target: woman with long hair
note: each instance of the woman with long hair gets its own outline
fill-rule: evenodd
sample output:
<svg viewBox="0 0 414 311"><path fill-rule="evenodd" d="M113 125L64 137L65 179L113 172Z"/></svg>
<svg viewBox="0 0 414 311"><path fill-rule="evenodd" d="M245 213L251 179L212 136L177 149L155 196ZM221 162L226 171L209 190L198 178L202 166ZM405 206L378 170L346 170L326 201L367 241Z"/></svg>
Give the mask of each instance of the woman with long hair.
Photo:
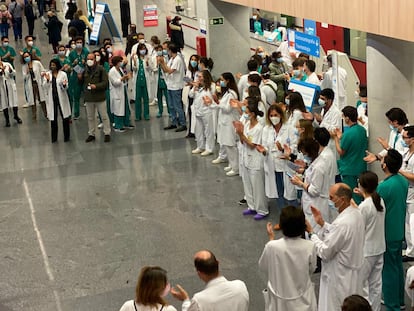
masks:
<svg viewBox="0 0 414 311"><path fill-rule="evenodd" d="M187 80L186 86L191 88L192 84L191 83L197 79L197 76L199 72L198 67L198 63L200 58L198 54L194 54L190 57L189 61L185 79ZM193 107L192 107L194 99L188 96L187 115L186 117L189 121L187 138L193 138L195 137L194 133L195 131L194 126L195 128L195 117L193 113Z"/></svg>
<svg viewBox="0 0 414 311"><path fill-rule="evenodd" d="M362 196L364 200L360 203L358 207L364 217L365 227L364 262L359 274L363 287L363 295L370 303L374 311L381 310L382 275L383 261L383 254L386 250L384 226L385 220L385 204L379 195L376 191L378 184L378 177L374 172L366 171L359 176L358 187L354 189L354 192Z"/></svg>
<svg viewBox="0 0 414 311"><path fill-rule="evenodd" d="M157 266L144 266L141 270L138 280L135 293L135 299L125 302L119 311L177 311L176 308L167 303L164 297L167 296L170 290L170 284L167 278L167 271Z"/></svg>

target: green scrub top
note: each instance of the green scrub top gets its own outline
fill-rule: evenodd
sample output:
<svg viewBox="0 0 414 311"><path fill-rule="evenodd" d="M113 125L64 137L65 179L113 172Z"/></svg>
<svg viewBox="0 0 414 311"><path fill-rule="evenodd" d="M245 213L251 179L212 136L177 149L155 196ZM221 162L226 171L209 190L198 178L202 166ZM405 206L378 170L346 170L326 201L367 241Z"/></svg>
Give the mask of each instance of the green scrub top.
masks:
<svg viewBox="0 0 414 311"><path fill-rule="evenodd" d="M409 184L406 178L399 174L396 174L389 176L380 183L377 188L377 192L384 200L386 212L385 217L385 238L387 242L392 241L400 241L404 240L405 230L406 202Z"/></svg>
<svg viewBox="0 0 414 311"><path fill-rule="evenodd" d="M13 61L11 57L13 57L13 59L16 55L16 53L13 47L9 46L5 47L7 48L1 47L0 48L0 55L1 61L7 62L11 64L13 67L14 69L14 59ZM10 56L6 57L3 56L10 52Z"/></svg>
<svg viewBox="0 0 414 311"><path fill-rule="evenodd" d="M72 68L73 68L77 65L78 65L83 68L85 68L86 58L87 60L87 55L89 54L89 50L85 47L84 46L79 54L78 53L76 49L75 49L70 52L68 56L69 61ZM79 61L76 63L78 64L74 64L75 60Z"/></svg>
<svg viewBox="0 0 414 311"><path fill-rule="evenodd" d="M338 161L338 166L340 175L359 176L363 172L367 170L367 163L362 159L366 156L366 152L368 143L366 131L363 127L358 124L355 124L350 127L344 132L340 141L340 145L341 149L345 151Z"/></svg>
<svg viewBox="0 0 414 311"><path fill-rule="evenodd" d="M28 47L23 48L23 53L24 53L28 52L31 56L34 50L35 54L39 59L42 55L42 53L40 51L36 46L32 46L31 48L26 48Z"/></svg>

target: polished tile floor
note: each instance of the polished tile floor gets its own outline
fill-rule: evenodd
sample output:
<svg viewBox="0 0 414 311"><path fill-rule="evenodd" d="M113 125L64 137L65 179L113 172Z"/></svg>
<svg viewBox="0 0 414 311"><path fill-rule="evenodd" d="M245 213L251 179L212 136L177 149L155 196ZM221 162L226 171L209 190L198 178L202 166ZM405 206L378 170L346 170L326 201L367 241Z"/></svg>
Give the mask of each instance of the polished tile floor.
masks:
<svg viewBox="0 0 414 311"><path fill-rule="evenodd" d="M257 222L250 218L242 216L242 208L236 202L243 197L240 177L226 178L222 165L211 165L212 156L204 158L191 155L191 149L195 147L194 140L184 138L185 134L162 130L168 121L167 117L155 119L155 108L151 108L152 120L136 122L136 129L122 133L112 133L112 143L103 143L103 135L98 135L95 142L86 145L87 127L84 107L80 119L71 124L71 142L63 143L63 133L59 132L59 142L51 145L49 123L39 114L37 122L32 122L30 109L19 109L24 124L0 129L0 254L0 310L65 311L81 310L102 311L118 310L125 300L133 298L138 272L143 265L159 265L168 270L172 285L181 284L191 295L204 287L194 271L192 257L197 250L205 248L212 250L219 260L222 273L230 279L238 278L245 281L250 293L250 310L263 310L261 291L267 282L257 269L257 261L267 240L265 221ZM36 22L37 44L42 49L44 66L48 65L51 50L41 24ZM277 208L272 206L269 221L277 222L278 217ZM23 94L20 68L17 64L19 97ZM180 303L169 296L169 301L179 309ZM22 43L16 42L17 50ZM318 283L319 274L314 281Z"/></svg>

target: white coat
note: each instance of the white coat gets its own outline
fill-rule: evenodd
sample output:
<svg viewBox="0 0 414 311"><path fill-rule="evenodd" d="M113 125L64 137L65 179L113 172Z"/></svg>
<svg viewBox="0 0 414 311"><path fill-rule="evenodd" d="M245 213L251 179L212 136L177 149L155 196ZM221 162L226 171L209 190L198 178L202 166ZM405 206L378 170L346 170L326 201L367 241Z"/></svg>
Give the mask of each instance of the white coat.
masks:
<svg viewBox="0 0 414 311"><path fill-rule="evenodd" d="M195 294L191 300L192 301L184 301L182 307L182 311L197 311L201 310L206 311L227 311L231 310L244 311L248 311L249 301L249 294L246 286L244 282L239 280L228 281L224 276L218 276L218 277L208 282L205 289Z"/></svg>
<svg viewBox="0 0 414 311"><path fill-rule="evenodd" d="M114 65L110 70L108 74L109 85L110 95L110 105L112 113L117 116L125 116L125 83L121 80L122 76L118 69Z"/></svg>
<svg viewBox="0 0 414 311"><path fill-rule="evenodd" d="M293 200L297 198L296 189L292 183L288 182L284 182L284 194L279 194L277 190L275 176L275 172L283 172L288 171L293 174L293 171L287 166L286 161L280 158L283 154L283 152L278 150L276 146L276 142L279 142L282 146L286 144L294 151L297 147L297 138L292 127L285 123L281 127L277 135L272 125L264 126L262 133L262 145L266 148L266 153L264 161L265 183L265 190L267 198L276 198L283 197L288 200ZM284 178L290 178L284 173L284 174Z"/></svg>
<svg viewBox="0 0 414 311"><path fill-rule="evenodd" d="M338 107L339 110L342 110L347 104L346 88L347 82L347 73L345 69L339 66L338 67L338 82L337 80L338 88L338 94L335 94L334 104ZM323 79L320 86L322 90L326 88L330 88L334 90L335 91L332 80L333 71L331 66L325 73L323 77Z"/></svg>
<svg viewBox="0 0 414 311"><path fill-rule="evenodd" d="M130 98L131 100L135 100L136 96L136 83L139 67L139 56L135 53L131 58L130 63L131 61L131 66L133 74L133 78L129 80L128 88L130 92ZM151 84L151 76L152 68L150 65L150 57L146 55L143 60L144 72L146 80L148 95L150 97L149 91L150 92L149 88ZM136 64L134 64L134 59L136 60Z"/></svg>
<svg viewBox="0 0 414 311"><path fill-rule="evenodd" d="M327 221L317 235L315 234L311 236L311 240L315 243L317 254L322 260L322 270L320 280L318 311L325 311L340 310L343 300L348 296L354 294L360 294L361 287L358 275L363 263L364 257L363 253L365 236L363 217L358 209L350 206L341 212L331 225Z"/></svg>
<svg viewBox="0 0 414 311"><path fill-rule="evenodd" d="M18 101L16 83L14 78L15 76L15 70L8 62L3 62L4 71L0 78L0 105L1 111L9 107L18 107Z"/></svg>
<svg viewBox="0 0 414 311"><path fill-rule="evenodd" d="M24 86L25 99L27 103L31 106L35 104L34 100L32 82L29 69L28 64L24 64L22 67ZM43 88L42 87L42 82L41 73L45 71L44 67L43 66L40 61L34 60L32 60L33 71L34 73L35 79L38 84L39 93L40 101L44 101L46 100L46 96Z"/></svg>
<svg viewBox="0 0 414 311"><path fill-rule="evenodd" d="M141 311L157 311L161 310L162 305L158 303L156 307L152 306L145 306L141 304L135 303L135 307L134 304L134 300L130 300L125 302L119 311L136 311L134 310ZM165 305L162 309L164 311L177 311L175 307L170 305L166 306ZM136 306L136 310L135 308Z"/></svg>
<svg viewBox="0 0 414 311"><path fill-rule="evenodd" d="M196 91L195 87L191 88L190 92L189 93L189 97L194 99L193 104L194 110L193 110L196 117L200 117L212 113L214 108L212 106L214 103L213 97L212 97L215 91L215 87L213 83L210 88L206 90L205 88L198 88ZM209 105L204 104L203 97L205 96L210 97L213 103Z"/></svg>
<svg viewBox="0 0 414 311"><path fill-rule="evenodd" d="M269 295L269 304L266 311L286 311L290 310L317 311L316 297L311 277L316 267L316 251L314 243L299 237L295 238L283 237L277 240L269 241L266 245L259 260L259 267L268 277L267 288Z"/></svg>
<svg viewBox="0 0 414 311"><path fill-rule="evenodd" d="M319 86L320 86L321 83L316 73L314 72L310 74L305 81L305 82Z"/></svg>
<svg viewBox="0 0 414 311"><path fill-rule="evenodd" d="M61 108L62 112L63 118L68 118L71 114L71 107L67 91L68 83L68 79L66 73L61 70L58 73L56 80L58 97L59 99L59 104ZM42 86L39 86L39 93L42 88L47 95L46 107L47 111L47 116L50 121L54 121L54 107L52 87L52 74L50 70L47 74L49 74L50 78L49 83L46 78L42 78ZM66 86L62 86L64 81L66 81Z"/></svg>
<svg viewBox="0 0 414 311"><path fill-rule="evenodd" d="M329 188L332 183L330 179L330 175L331 167L329 167L329 163L322 157L318 156L309 166L306 170L304 180L309 186L307 190L302 192L302 207L305 215L311 224L315 231L319 231L319 225L316 224L312 215L311 206L317 207L321 212L324 219L329 220L330 218L328 201L329 199Z"/></svg>
<svg viewBox="0 0 414 311"><path fill-rule="evenodd" d="M231 107L230 102L231 99L237 99L237 94L232 90L228 90L223 96L220 100L218 107L219 112L218 113L217 140L220 145L231 146L236 146L237 135L233 125L233 121L237 121L240 117L239 112L235 109Z"/></svg>

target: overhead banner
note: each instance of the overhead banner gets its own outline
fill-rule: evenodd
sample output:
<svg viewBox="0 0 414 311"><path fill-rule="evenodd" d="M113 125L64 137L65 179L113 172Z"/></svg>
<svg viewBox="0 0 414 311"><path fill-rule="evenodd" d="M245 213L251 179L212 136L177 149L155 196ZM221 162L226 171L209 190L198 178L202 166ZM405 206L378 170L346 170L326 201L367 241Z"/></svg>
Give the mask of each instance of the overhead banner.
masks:
<svg viewBox="0 0 414 311"><path fill-rule="evenodd" d="M157 5L144 5L143 8L143 15L144 13L143 22L143 26L146 27L151 27L158 26L158 18Z"/></svg>

